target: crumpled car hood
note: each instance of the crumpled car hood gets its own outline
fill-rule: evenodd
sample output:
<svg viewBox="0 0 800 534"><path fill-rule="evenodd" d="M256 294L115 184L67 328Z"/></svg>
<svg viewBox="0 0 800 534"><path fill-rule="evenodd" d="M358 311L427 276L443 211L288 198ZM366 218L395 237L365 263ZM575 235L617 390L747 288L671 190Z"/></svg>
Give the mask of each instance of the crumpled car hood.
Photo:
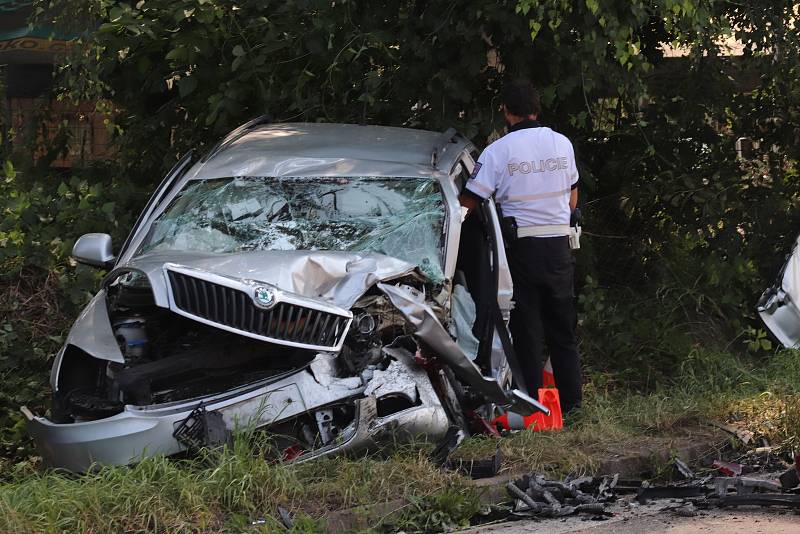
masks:
<svg viewBox="0 0 800 534"><path fill-rule="evenodd" d="M109 283L126 271L140 271L148 277L157 306L170 308L164 269L166 262L234 278L255 280L276 286L284 291L306 297L325 301L348 310L369 288L380 282L388 281L415 272L423 276L413 264L377 253L362 253L335 251L258 251L222 254L174 251L167 253L156 253L140 256L114 269L105 279ZM97 358L120 362L124 361L115 340L105 303L105 290L101 290L79 316L69 333L67 343L78 347Z"/></svg>
<svg viewBox="0 0 800 534"><path fill-rule="evenodd" d="M168 304L163 267L164 263L173 263L229 277L259 281L274 285L284 291L310 298L321 299L348 310L357 299L376 283L389 280L409 274L418 269L413 264L377 253L334 251L256 251L222 254L195 252L153 253L137 257L117 269L135 269L147 274L153 289L157 305L167 308ZM116 277L112 271L108 279Z"/></svg>

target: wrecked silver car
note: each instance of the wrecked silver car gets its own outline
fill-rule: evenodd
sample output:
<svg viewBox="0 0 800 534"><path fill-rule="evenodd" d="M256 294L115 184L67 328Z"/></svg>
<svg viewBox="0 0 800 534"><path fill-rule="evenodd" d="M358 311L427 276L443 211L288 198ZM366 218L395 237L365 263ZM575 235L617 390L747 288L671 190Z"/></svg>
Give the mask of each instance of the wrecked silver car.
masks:
<svg viewBox="0 0 800 534"><path fill-rule="evenodd" d="M776 282L762 294L757 304L757 310L761 319L779 342L787 348L796 348L800 346L800 237L797 238L791 252L779 273Z"/></svg>
<svg viewBox="0 0 800 534"><path fill-rule="evenodd" d="M46 464L81 472L96 464L131 464L145 457L222 444L239 428L259 428L270 434L285 459L300 460L420 436L436 441L454 428L461 437L469 430L469 419L494 406L510 407L521 414L548 410L529 397L523 380L511 380L516 365L505 324L511 305L511 283L495 208L488 202L464 221L457 195L474 167L471 143L450 129L446 134L398 128L324 124L273 124L258 118L232 132L199 161L185 155L158 187L116 256L108 234L86 234L76 242L72 255L80 262L110 269L99 291L74 324L52 370L53 403L49 419L26 412L28 427Z"/></svg>

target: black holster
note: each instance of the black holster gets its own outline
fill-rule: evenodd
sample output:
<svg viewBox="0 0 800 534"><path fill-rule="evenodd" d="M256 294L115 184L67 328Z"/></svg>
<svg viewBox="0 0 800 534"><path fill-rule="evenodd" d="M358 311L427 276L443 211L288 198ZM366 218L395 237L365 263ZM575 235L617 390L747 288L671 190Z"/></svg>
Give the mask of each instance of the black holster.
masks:
<svg viewBox="0 0 800 534"><path fill-rule="evenodd" d="M512 243L518 239L518 232L517 234L518 227L516 219L510 216L508 217L503 216L502 207L498 204L496 204L496 208L499 218L501 230L504 242L508 245Z"/></svg>

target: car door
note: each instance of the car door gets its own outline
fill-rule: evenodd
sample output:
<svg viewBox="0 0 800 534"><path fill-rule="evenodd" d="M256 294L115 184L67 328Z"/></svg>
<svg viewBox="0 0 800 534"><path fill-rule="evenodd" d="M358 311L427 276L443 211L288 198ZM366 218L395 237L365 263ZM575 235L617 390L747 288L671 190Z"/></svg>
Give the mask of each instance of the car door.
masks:
<svg viewBox="0 0 800 534"><path fill-rule="evenodd" d="M776 338L787 348L794 348L800 346L800 238L799 236L786 262L779 272L776 282L762 294L757 304L757 310L763 322Z"/></svg>
<svg viewBox="0 0 800 534"><path fill-rule="evenodd" d="M481 343L477 362L484 369L488 370L505 386L510 387L512 374L517 377L516 384L526 394L528 389L521 372L510 338L507 326L511 307L513 287L498 215L494 202L488 201L480 205L476 214L463 222L458 265L469 285L477 288L473 295L480 313L476 317L474 332ZM469 150L465 149L460 159L454 166L451 174L459 191L463 189L475 166L475 161ZM481 268L481 262L488 262L488 268ZM481 241L485 239L485 250L481 250Z"/></svg>

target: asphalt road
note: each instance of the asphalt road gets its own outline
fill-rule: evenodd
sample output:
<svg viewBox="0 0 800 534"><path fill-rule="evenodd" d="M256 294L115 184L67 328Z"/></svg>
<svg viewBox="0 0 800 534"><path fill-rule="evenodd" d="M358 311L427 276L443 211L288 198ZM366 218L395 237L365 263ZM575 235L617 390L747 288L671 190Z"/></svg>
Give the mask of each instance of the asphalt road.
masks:
<svg viewBox="0 0 800 534"><path fill-rule="evenodd" d="M800 515L784 512L753 510L740 510L736 511L717 511L702 513L695 517L683 517L659 515L601 521L565 522L561 524L554 524L550 521L524 521L486 526L468 531L485 533L508 534L547 533L626 534L644 534L657 533L680 534L709 533L732 534L797 534L800 530Z"/></svg>
<svg viewBox="0 0 800 534"><path fill-rule="evenodd" d="M800 514L777 508L746 507L726 509L697 510L697 516L685 517L670 509L680 505L680 501L662 501L656 504L641 506L631 505L624 500L611 508L614 516L601 521L578 517L571 517L563 519L530 520L500 523L476 527L460 533L525 534L531 533L544 534L578 533L595 534L648 534L653 533L686 534L702 533L739 534L800 534Z"/></svg>

